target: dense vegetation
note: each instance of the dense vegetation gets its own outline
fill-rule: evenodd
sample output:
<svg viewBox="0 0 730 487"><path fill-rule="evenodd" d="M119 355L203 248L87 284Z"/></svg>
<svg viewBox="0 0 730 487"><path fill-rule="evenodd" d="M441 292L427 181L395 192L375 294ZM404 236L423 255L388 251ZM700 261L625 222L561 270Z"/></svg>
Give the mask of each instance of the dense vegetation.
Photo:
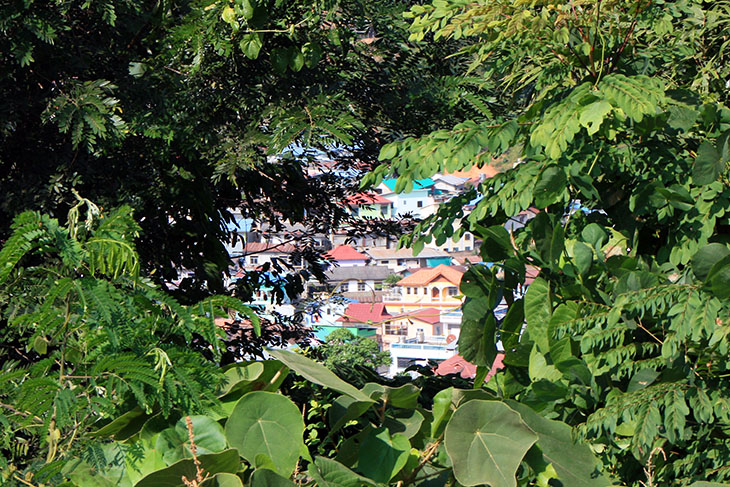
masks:
<svg viewBox="0 0 730 487"><path fill-rule="evenodd" d="M513 168L481 184L473 193L449 203L405 240L417 248L432 237L439 243L451 236L453 222L483 238L482 257L500 264L491 270L474 267L461 287L467 297L459 346L465 357L486 368L494 357L496 339L504 344L506 370L495 379L503 397L519 401L545 417L565 421L599 453L607 471L627 485L686 485L695 480L728 480L728 348L730 279L728 228L730 132L728 101L730 3L724 2L564 2L557 3L437 1L410 9L412 39L458 39L468 82L481 82L480 115L422 137L410 137L383 147L381 158L390 162L370 175L370 182L395 171L401 188L436 171L465 168L517 146L521 156ZM541 210L526 226L508 234L502 224L531 206ZM528 265L541 270L522 300L513 298ZM492 311L503 295L510 306L506 319L498 324ZM479 195L483 197L462 221L462 206Z"/></svg>
<svg viewBox="0 0 730 487"><path fill-rule="evenodd" d="M730 478L728 351L730 276L728 229L730 140L728 37L730 3L695 0L558 2L436 0L422 5L388 2L165 2L17 2L0 7L0 91L5 99L0 136L0 209L6 222L0 259L0 470L0 482L12 485L118 486L461 485L516 486L715 485ZM467 230L483 239L482 257L494 267L472 267L460 287L466 298L459 351L479 367L473 390L454 380L428 376L390 381L371 375L356 386L302 355L271 350L272 360L223 365L230 339L212 321L234 309L256 330L259 318L233 297L214 295L229 264L221 250L229 207L273 224L307 222L312 232L329 229L347 218L338 202L356 183L336 172L315 180L304 177L317 152L348 149L339 168L371 168L376 152L384 163L365 178L364 187L392 174L399 178L398 189L408 190L412 180L488 162L510 150L518 164L447 204L402 241L418 250L428 238L439 242ZM527 225L508 234L503 224L531 206L541 210ZM499 340L505 348L505 370L483 385ZM196 271L172 297L166 288L180 266ZM528 264L541 270L525 295L518 298ZM504 297L510 308L501 322L492 311ZM462 207L479 197L475 209L466 216Z"/></svg>

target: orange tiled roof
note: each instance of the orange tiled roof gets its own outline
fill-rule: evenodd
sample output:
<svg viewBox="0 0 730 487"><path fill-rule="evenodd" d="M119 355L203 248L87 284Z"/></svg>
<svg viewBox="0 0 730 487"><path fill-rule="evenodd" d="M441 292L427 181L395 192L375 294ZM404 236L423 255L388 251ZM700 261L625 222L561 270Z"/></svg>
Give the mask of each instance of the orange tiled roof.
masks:
<svg viewBox="0 0 730 487"><path fill-rule="evenodd" d="M423 286L433 281L441 276L453 284L459 285L464 272L462 272L450 266L442 264L433 268L426 268L416 272L413 274L404 278L397 283L400 286Z"/></svg>

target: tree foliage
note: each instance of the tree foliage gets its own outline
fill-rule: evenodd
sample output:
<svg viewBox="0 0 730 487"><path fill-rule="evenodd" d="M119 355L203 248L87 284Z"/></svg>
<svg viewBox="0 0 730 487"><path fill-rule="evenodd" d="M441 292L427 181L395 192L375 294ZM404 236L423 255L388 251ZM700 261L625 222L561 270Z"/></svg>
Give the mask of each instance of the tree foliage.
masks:
<svg viewBox="0 0 730 487"><path fill-rule="evenodd" d="M325 365L331 368L353 368L359 366L368 367L372 369L376 369L381 366L390 365L391 361L390 354L386 351L380 351L378 344L374 339L363 337L356 337L348 328L342 328L333 331L328 335L325 342L321 347L321 352L323 356Z"/></svg>
<svg viewBox="0 0 730 487"><path fill-rule="evenodd" d="M0 289L2 317L8 321L0 333L0 463L9 476L26 469L32 473L41 468L50 474L62 467L72 454L94 455L89 443L91 425L122 414L158 413L168 418L173 407L192 412L210 411L218 403L206 393L225 379L216 365L224 346L225 334L214 323L214 318L235 309L258 324L258 319L248 307L227 296L213 296L192 306L182 306L139 273L139 259L134 240L139 230L128 206L105 213L88 200L80 199L67 218L70 223L63 227L56 219L28 210L14 220L10 237L0 251Z"/></svg>
<svg viewBox="0 0 730 487"><path fill-rule="evenodd" d="M727 106L729 4L725 2L564 2L546 3L437 1L410 9L412 40L460 40L465 85L475 86L488 103L475 104L473 116L424 136L411 136L384 146L379 157L388 162L370 174L364 184L374 184L387 174L398 174L401 189L438 171L450 171L487 163L514 147L521 152L515 166L482 183L471 193L450 201L402 241L417 248L432 239L441 244L454 233L451 223L462 222L456 234L469 230L483 240L482 258L496 263L495 270L474 266L464 277L462 293L483 306L464 305L464 318L474 325L460 341L460 348L474 351L474 360L490 364L498 339L504 344L506 369L495 377L500 392L544 416L568 422L580 436L594 445L608 471L627 485L688 485L697 480L727 481L727 390L728 252L727 229L730 110ZM508 233L502 225L528 208L540 210L526 225ZM527 265L541 269L523 299L516 299L518 288L524 284ZM507 316L497 324L492 310L504 295L509 306ZM555 462L549 461L563 484L568 478ZM463 206L480 196L472 212L465 216Z"/></svg>
<svg viewBox="0 0 730 487"><path fill-rule="evenodd" d="M115 0L84 2L71 0L54 2L11 2L0 5L0 93L5 101L1 107L0 148L0 239L7 238L11 219L23 210L41 210L62 221L74 201L73 189L103 207L132 206L140 216L139 263L162 286L176 280L181 268L192 272L175 290L182 299L194 300L222 290L222 276L231 265L222 243L233 238L231 208L277 232L287 223L305 225L304 235L298 235L305 260L318 261L308 236L347 224L349 215L341 201L358 187L353 171L370 168L383 141L393 140L398 129L426 133L436 120L450 119L458 100L439 95L449 83L451 65L430 63L441 47L409 49L402 2L328 1L285 2L270 0L228 2ZM335 167L320 160L337 152ZM310 178L311 169L324 173Z"/></svg>
<svg viewBox="0 0 730 487"><path fill-rule="evenodd" d="M141 487L155 485L184 486L193 478L219 485L341 485L355 486L402 485L516 485L515 474L526 476L535 469L545 469L541 447L557 465L567 465L576 458L585 463L563 485L611 485L598 471L599 463L587 444L573 441L564 424L542 418L527 408L510 405L487 391L446 388L433 395L411 383L393 387L372 382L359 389L337 377L324 366L292 352L270 350L275 360L236 364L225 371L228 383L216 393L226 413L214 416L161 417L159 413L134 412L134 416L121 417L103 427L96 435L113 440L100 449L96 474L90 476L91 460L85 457L69 462L59 476L70 479L67 485L90 486L103 482ZM288 396L276 393L290 369L337 396L326 412L327 436L321 440L334 450L327 456L311 455L304 443L305 413Z"/></svg>

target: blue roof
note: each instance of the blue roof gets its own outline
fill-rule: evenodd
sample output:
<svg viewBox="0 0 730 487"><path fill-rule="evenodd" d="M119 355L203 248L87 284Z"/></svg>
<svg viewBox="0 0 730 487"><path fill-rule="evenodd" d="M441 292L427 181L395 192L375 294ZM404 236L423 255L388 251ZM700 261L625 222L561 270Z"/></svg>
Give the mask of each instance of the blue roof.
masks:
<svg viewBox="0 0 730 487"><path fill-rule="evenodd" d="M413 181L413 189L424 189L430 187L434 185L434 181L430 178L424 178L426 179L421 179ZM394 191L396 186L397 178L384 179L383 182L390 190Z"/></svg>

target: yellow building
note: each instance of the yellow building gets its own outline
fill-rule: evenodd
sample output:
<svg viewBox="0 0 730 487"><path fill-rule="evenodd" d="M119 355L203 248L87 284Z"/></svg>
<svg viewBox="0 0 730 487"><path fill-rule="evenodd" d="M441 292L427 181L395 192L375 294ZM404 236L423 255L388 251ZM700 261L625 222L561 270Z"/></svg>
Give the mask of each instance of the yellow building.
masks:
<svg viewBox="0 0 730 487"><path fill-rule="evenodd" d="M389 313L393 315L397 315L424 308L435 308L445 312L456 309L462 304L462 297L459 291L459 285L464 272L446 265L440 265L433 268L422 269L403 279L397 283L397 287L389 294L385 296L383 301Z"/></svg>

